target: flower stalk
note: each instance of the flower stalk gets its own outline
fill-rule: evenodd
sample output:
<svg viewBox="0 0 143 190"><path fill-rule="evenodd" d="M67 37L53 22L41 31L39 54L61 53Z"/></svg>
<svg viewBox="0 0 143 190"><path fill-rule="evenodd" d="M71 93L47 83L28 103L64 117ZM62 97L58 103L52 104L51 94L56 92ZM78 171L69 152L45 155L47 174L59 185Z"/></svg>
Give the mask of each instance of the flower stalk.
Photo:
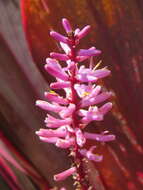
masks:
<svg viewBox="0 0 143 190"><path fill-rule="evenodd" d="M100 134L95 134L84 132L84 128L92 121L103 121L105 113L109 112L112 107L112 102L103 103L111 96L111 92L103 92L101 86L95 84L98 80L107 76L111 73L107 68L97 69L97 67L92 68L93 56L97 56L102 52L93 47L76 51L76 48L82 38L86 36L90 30L90 26L88 25L81 30L77 29L73 31L68 19L63 19L62 22L64 28L68 36L64 36L55 31L51 31L50 34L55 40L59 41L64 54L54 52L50 53L50 58L47 58L45 68L47 72L56 78L56 82L51 83L50 86L53 89L64 89L65 93L64 98L53 91L45 92L45 97L49 102L41 100L36 101L36 105L45 110L57 113L57 117L51 115L51 113L48 113L45 121L46 127L51 129L40 129L36 133L42 141L55 144L58 147L69 150L72 163L71 168L66 170L65 171L55 175L54 178L57 181L63 180L72 174L75 181L76 189L84 190L88 190L91 186L88 179L88 175L84 165L89 160L97 162L101 162L104 156L95 154L93 153L97 146L93 145L88 151L85 147L86 142L89 138L94 141L107 142L115 139L115 135L105 134L108 132L106 131ZM58 61L65 61L67 65L62 68ZM85 66L78 63L86 60L90 65ZM102 106L98 107L99 102Z"/></svg>

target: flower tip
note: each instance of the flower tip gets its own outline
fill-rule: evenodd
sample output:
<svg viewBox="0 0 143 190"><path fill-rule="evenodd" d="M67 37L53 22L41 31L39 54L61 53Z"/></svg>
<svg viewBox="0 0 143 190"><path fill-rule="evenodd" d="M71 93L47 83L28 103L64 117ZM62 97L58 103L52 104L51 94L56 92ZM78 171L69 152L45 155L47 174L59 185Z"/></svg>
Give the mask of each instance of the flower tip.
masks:
<svg viewBox="0 0 143 190"><path fill-rule="evenodd" d="M38 106L40 105L41 101L42 100L36 100L35 105Z"/></svg>
<svg viewBox="0 0 143 190"><path fill-rule="evenodd" d="M51 52L50 54L50 58L51 56L53 59L54 53L55 52Z"/></svg>
<svg viewBox="0 0 143 190"><path fill-rule="evenodd" d="M34 133L39 136L41 134L39 133L41 132L37 131Z"/></svg>
<svg viewBox="0 0 143 190"><path fill-rule="evenodd" d="M55 33L55 31L50 31L50 36L53 36Z"/></svg>
<svg viewBox="0 0 143 190"><path fill-rule="evenodd" d="M84 37L89 33L91 26L89 25L85 26L77 35L77 37L79 40Z"/></svg>
<svg viewBox="0 0 143 190"><path fill-rule="evenodd" d="M72 28L68 19L64 18L62 20L62 24L66 32L67 33L68 33L72 32Z"/></svg>
<svg viewBox="0 0 143 190"><path fill-rule="evenodd" d="M67 18L62 18L62 23L69 22Z"/></svg>
<svg viewBox="0 0 143 190"><path fill-rule="evenodd" d="M110 135L110 140L112 141L116 139L116 136L114 135Z"/></svg>
<svg viewBox="0 0 143 190"><path fill-rule="evenodd" d="M114 103L109 102L108 105L108 107L112 108L113 104Z"/></svg>
<svg viewBox="0 0 143 190"><path fill-rule="evenodd" d="M44 67L44 68L47 72L48 64L45 64Z"/></svg>
<svg viewBox="0 0 143 190"><path fill-rule="evenodd" d="M44 92L44 95L46 98L49 93L48 92Z"/></svg>
<svg viewBox="0 0 143 190"><path fill-rule="evenodd" d="M54 175L54 181L59 181L59 177L58 179L57 175Z"/></svg>
<svg viewBox="0 0 143 190"><path fill-rule="evenodd" d="M64 180L68 177L72 175L76 172L76 168L74 167L71 168L66 170L58 174L54 175L54 180L56 181L60 181Z"/></svg>

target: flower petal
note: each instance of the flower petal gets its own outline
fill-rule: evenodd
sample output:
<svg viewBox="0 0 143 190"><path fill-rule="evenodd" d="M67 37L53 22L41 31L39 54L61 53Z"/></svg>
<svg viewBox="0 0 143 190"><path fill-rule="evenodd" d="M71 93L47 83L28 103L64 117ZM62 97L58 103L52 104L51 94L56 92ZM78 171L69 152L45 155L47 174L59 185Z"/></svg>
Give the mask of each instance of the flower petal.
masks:
<svg viewBox="0 0 143 190"><path fill-rule="evenodd" d="M61 127L55 130L49 129L41 129L38 131L36 131L36 133L38 136L45 137L65 137L67 134L67 130L65 126Z"/></svg>
<svg viewBox="0 0 143 190"><path fill-rule="evenodd" d="M62 81L58 82L55 82L50 84L50 87L54 89L59 89L71 87L71 83L67 81L68 82Z"/></svg>
<svg viewBox="0 0 143 190"><path fill-rule="evenodd" d="M69 106L65 109L64 109L58 114L63 118L65 118L71 116L73 112L74 112L76 107L75 104L71 104L73 103L69 104Z"/></svg>
<svg viewBox="0 0 143 190"><path fill-rule="evenodd" d="M111 141L115 140L115 135L108 135L93 133L94 134L86 132L84 134L87 139L96 140L96 141L105 142Z"/></svg>
<svg viewBox="0 0 143 190"><path fill-rule="evenodd" d="M68 148L74 145L75 143L75 139L74 138L71 138L67 139L58 139L56 143L56 146L64 149Z"/></svg>
<svg viewBox="0 0 143 190"><path fill-rule="evenodd" d="M91 27L92 26L88 25L86 26L82 29L82 30L77 33L76 38L80 40L81 39L86 36L89 32Z"/></svg>
<svg viewBox="0 0 143 190"><path fill-rule="evenodd" d="M45 122L47 127L54 128L55 128L66 125L70 125L72 123L72 119L71 118L59 119L55 119L57 118L50 116L52 115L47 114L48 117L45 118Z"/></svg>
<svg viewBox="0 0 143 190"><path fill-rule="evenodd" d="M90 106L101 103L102 102L103 102L109 98L112 94L111 92L103 92L98 95L92 98L86 99L81 100L80 105L81 108L85 107Z"/></svg>
<svg viewBox="0 0 143 190"><path fill-rule="evenodd" d="M51 52L50 55L52 58L57 59L62 61L66 61L70 58L65 54L58 53L54 52Z"/></svg>
<svg viewBox="0 0 143 190"><path fill-rule="evenodd" d="M78 51L78 56L89 56L87 57L92 56L96 56L101 54L101 51L96 49L95 47L91 47L93 48L85 49L80 49L79 53Z"/></svg>
<svg viewBox="0 0 143 190"><path fill-rule="evenodd" d="M68 100L60 96L56 93L52 91L53 92L45 92L44 94L45 96L48 100L49 101L55 102L59 104L67 105L68 104Z"/></svg>
<svg viewBox="0 0 143 190"><path fill-rule="evenodd" d="M67 33L71 33L72 32L72 28L69 21L65 18L62 19L62 24L64 28Z"/></svg>
<svg viewBox="0 0 143 190"><path fill-rule="evenodd" d="M43 109L47 111L51 111L58 112L64 109L64 107L54 104L51 104L45 101L41 100L37 100L36 102L36 106L38 106Z"/></svg>
<svg viewBox="0 0 143 190"><path fill-rule="evenodd" d="M58 62L58 61L55 60L50 58L47 58L46 60L47 64L45 65L45 69L47 72L55 77L59 78L63 80L68 80L68 76L62 68Z"/></svg>
<svg viewBox="0 0 143 190"><path fill-rule="evenodd" d="M54 175L54 180L56 181L60 181L65 179L76 172L76 167L73 167L69 169L64 171L65 172L62 172L58 174Z"/></svg>
<svg viewBox="0 0 143 190"><path fill-rule="evenodd" d="M86 140L86 139L83 133L80 129L76 129L76 133L75 131L76 136L76 140L77 144L81 147L85 144Z"/></svg>
<svg viewBox="0 0 143 190"><path fill-rule="evenodd" d="M51 31L50 34L54 39L61 42L66 43L68 42L68 38L62 35L57 32L53 31Z"/></svg>

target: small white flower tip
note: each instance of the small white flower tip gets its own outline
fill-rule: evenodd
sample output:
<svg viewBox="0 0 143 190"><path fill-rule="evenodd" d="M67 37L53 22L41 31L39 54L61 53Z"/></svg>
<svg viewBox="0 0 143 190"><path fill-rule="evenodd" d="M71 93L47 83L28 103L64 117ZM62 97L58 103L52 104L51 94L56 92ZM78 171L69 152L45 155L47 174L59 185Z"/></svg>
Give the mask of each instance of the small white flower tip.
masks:
<svg viewBox="0 0 143 190"><path fill-rule="evenodd" d="M35 131L35 134L39 134L39 131Z"/></svg>
<svg viewBox="0 0 143 190"><path fill-rule="evenodd" d="M47 96L48 92L44 92L44 96Z"/></svg>
<svg viewBox="0 0 143 190"><path fill-rule="evenodd" d="M55 32L56 31L50 31L50 35L52 36Z"/></svg>
<svg viewBox="0 0 143 190"><path fill-rule="evenodd" d="M37 100L35 103L36 106L39 106L40 102L40 100Z"/></svg>
<svg viewBox="0 0 143 190"><path fill-rule="evenodd" d="M68 21L69 23L68 19L64 18L62 18L62 22L64 22Z"/></svg>

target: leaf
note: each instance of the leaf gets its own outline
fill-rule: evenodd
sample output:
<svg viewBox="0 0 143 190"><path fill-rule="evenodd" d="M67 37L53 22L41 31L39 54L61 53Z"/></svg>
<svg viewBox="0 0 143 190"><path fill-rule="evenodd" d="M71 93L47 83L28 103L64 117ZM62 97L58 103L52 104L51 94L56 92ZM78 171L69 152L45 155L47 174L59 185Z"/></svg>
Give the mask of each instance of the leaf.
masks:
<svg viewBox="0 0 143 190"><path fill-rule="evenodd" d="M55 186L54 182L52 177L54 173L59 171L59 162L61 169L68 166L68 162L65 158L65 154L56 150L54 146L47 145L43 143L40 143L39 139L36 137L35 132L42 124L43 126L42 120L43 116L40 114L39 110L35 108L35 101L38 95L35 92L35 90L29 81L7 45L0 35L0 60L1 64L0 69L0 74L1 78L0 83L0 112L1 130L6 138L2 137L11 152L15 154L23 168L26 170L34 182L40 188L47 188L50 186ZM53 164L54 159L62 156L62 160ZM65 185L65 186L71 183L69 179ZM63 186L62 182L59 186ZM6 143L7 138L8 140Z"/></svg>

